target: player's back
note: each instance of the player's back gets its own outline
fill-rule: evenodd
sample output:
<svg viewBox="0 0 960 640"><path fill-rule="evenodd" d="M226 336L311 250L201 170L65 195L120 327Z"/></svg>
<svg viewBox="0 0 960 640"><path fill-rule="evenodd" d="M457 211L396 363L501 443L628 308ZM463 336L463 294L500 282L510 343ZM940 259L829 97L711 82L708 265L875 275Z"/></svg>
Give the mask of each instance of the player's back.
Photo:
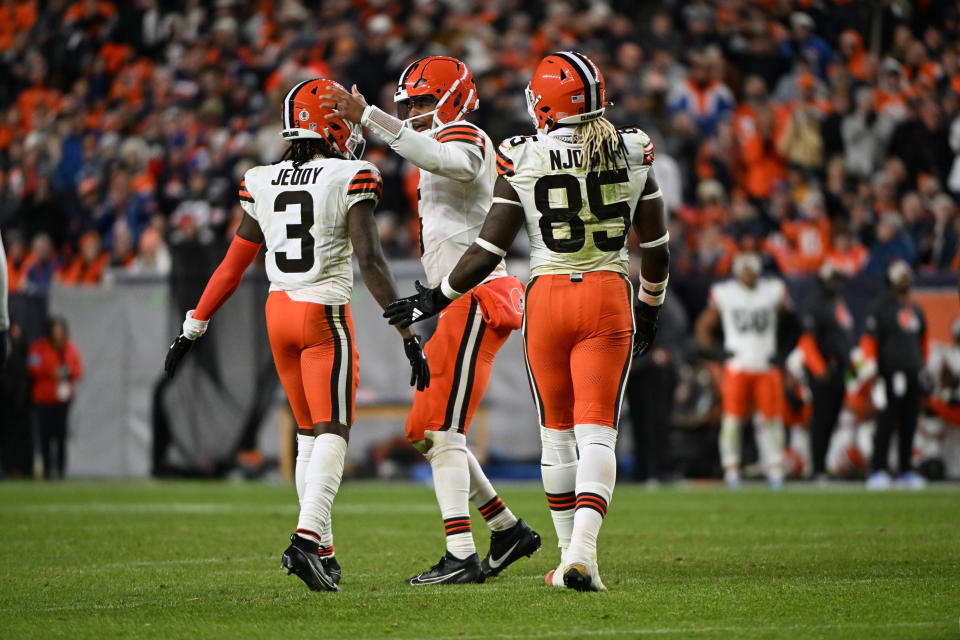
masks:
<svg viewBox="0 0 960 640"><path fill-rule="evenodd" d="M784 283L776 278L760 278L754 287L748 287L735 278L715 284L711 289L710 302L720 311L724 336L724 348L733 354L729 364L747 371L767 370L776 351L777 316L779 306L784 302L786 294Z"/></svg>
<svg viewBox="0 0 960 640"><path fill-rule="evenodd" d="M498 172L507 178L518 194L525 213L525 222L530 241L531 275L582 273L596 271L613 271L626 275L628 266L627 238L633 215L644 188L653 159L652 143L643 131L636 129L620 129L627 154L626 161L619 157L617 166L586 171L582 142L572 129L559 128L546 135L519 136L503 141L498 150Z"/></svg>
<svg viewBox="0 0 960 640"><path fill-rule="evenodd" d="M266 269L272 290L285 290L295 299L334 305L346 304L351 296L353 283L352 248L348 226L347 213L353 205L365 199L379 200L382 182L379 172L371 163L363 161L323 158L295 166L291 160L270 165L254 167L246 172L240 188L240 198L243 209L259 223L267 246Z"/></svg>

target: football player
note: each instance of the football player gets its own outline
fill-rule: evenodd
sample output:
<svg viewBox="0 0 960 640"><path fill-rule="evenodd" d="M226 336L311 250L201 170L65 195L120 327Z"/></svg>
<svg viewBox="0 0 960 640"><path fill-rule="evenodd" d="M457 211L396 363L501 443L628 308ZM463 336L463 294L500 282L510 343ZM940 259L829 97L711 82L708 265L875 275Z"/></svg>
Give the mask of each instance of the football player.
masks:
<svg viewBox="0 0 960 640"><path fill-rule="evenodd" d="M435 566L407 580L410 585L480 582L540 548L540 537L521 519L517 519L499 497L465 442L471 419L486 389L495 355L514 329L522 324L523 284L507 273L501 254L496 267L440 316L436 331L424 347L433 375L430 388L417 392L406 425L407 438L429 461L446 532L446 553ZM359 93L332 92L324 96L337 111L332 115L366 126L404 158L420 168L419 199L421 259L429 282L435 287L477 237L491 204L495 172L495 150L486 133L462 119L479 106L472 74L463 62L446 56L430 56L413 62L402 74L395 95L400 120L367 103ZM469 502L479 510L491 531L490 549L481 562L477 556L469 519Z"/></svg>
<svg viewBox="0 0 960 640"><path fill-rule="evenodd" d="M757 434L757 444L769 483L774 490L782 487L785 438L783 419L785 403L781 370L772 363L777 349L777 326L779 314L789 309L790 304L784 283L777 278L761 278L762 264L758 254L744 252L735 256L732 267L734 278L714 284L711 289L708 306L697 320L696 333L702 346L710 348L714 328L721 322L724 334L724 351L728 357L724 366L721 396L723 413L719 441L721 463L724 469L724 480L729 488L736 489L740 486L741 423L757 410L762 418Z"/></svg>
<svg viewBox="0 0 960 640"><path fill-rule="evenodd" d="M531 271L523 329L526 363L541 428L543 481L561 550L560 566L546 575L547 584L582 590L604 590L597 565L597 537L612 496L616 474L615 448L621 403L633 352L642 355L651 347L667 285L669 257L663 202L652 170L653 146L647 134L637 129L616 129L605 117L605 81L596 66L582 53L563 51L546 56L538 65L525 94L538 134L510 138L499 146L493 205L475 242L439 285L389 305L385 315L401 327L443 311L494 270L524 225L531 242ZM626 242L631 224L638 234L642 251L636 322L636 338Z"/></svg>
<svg viewBox="0 0 960 640"><path fill-rule="evenodd" d="M359 160L364 145L360 127L338 118L326 119L331 110L321 107L318 95L342 86L323 78L298 83L283 98L283 137L291 143L280 163L248 169L238 191L244 216L225 258L211 277L195 309L187 312L182 332L170 348L164 368L170 376L195 340L204 335L211 317L237 287L245 271L266 241L266 271L271 283L266 309L267 329L275 364L297 423L296 484L301 507L297 528L281 563L314 590L339 590L340 567L334 553L329 511L340 484L358 384L358 357L349 302L353 286L352 255L356 254L361 274L371 294L383 306L396 297L395 283L381 251L373 211L381 196L382 179L374 164ZM412 368L411 383L421 390L429 385L429 370L417 335L401 330L404 350Z"/></svg>

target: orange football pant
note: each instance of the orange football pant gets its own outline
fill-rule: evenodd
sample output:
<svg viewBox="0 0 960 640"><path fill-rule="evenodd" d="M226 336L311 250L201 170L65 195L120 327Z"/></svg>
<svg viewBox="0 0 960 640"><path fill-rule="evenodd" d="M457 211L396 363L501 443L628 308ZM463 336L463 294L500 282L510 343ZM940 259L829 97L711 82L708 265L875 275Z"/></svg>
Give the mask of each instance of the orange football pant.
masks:
<svg viewBox="0 0 960 640"><path fill-rule="evenodd" d="M434 431L450 429L466 433L488 383L495 355L511 333L511 329L491 327L483 318L478 301L474 296L467 294L448 305L439 316L436 331L424 347L430 371L430 385L424 391L416 391L413 406L406 420L406 436L411 443L423 440L425 431Z"/></svg>
<svg viewBox="0 0 960 640"><path fill-rule="evenodd" d="M741 419L746 418L755 406L765 419L783 418L784 414L784 393L781 372L776 366L761 372L747 372L738 370L728 365L724 367L721 394L723 413Z"/></svg>
<svg viewBox="0 0 960 640"><path fill-rule="evenodd" d="M293 301L284 291L274 291L269 294L266 306L266 316L268 335L277 371L299 428L310 429L318 422L336 422L349 427L353 422L358 381L358 354L355 344L353 323L349 305L325 305L307 302Z"/></svg>
<svg viewBox="0 0 960 640"><path fill-rule="evenodd" d="M631 363L633 336L633 289L625 276L608 270L582 274L582 281L573 281L569 275L547 275L535 277L528 283L523 332L525 353L531 387L541 424L548 428L562 430L571 428L576 424L595 424L617 428L624 390Z"/></svg>

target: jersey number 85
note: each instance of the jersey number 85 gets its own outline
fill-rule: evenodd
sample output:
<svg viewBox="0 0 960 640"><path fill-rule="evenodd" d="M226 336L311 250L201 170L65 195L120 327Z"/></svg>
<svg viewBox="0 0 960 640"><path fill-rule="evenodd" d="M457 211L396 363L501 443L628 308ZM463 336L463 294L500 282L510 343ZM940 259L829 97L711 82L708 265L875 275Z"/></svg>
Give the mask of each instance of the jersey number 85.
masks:
<svg viewBox="0 0 960 640"><path fill-rule="evenodd" d="M586 240L585 223L580 214L583 209L583 200L580 180L572 174L551 174L539 178L534 186L534 202L541 215L539 223L544 243L549 249L557 253L575 253L583 248ZM623 249L630 223L630 209L626 200L605 204L602 191L602 186L628 182L627 170L622 168L597 172L593 171L586 174L587 198L590 212L600 221L619 218L624 222L622 234L611 237L607 231L597 231L591 234L594 245L603 252L614 252ZM566 193L566 206L551 206L549 192L555 189L563 189ZM554 225L563 223L569 225L569 238L556 238Z"/></svg>

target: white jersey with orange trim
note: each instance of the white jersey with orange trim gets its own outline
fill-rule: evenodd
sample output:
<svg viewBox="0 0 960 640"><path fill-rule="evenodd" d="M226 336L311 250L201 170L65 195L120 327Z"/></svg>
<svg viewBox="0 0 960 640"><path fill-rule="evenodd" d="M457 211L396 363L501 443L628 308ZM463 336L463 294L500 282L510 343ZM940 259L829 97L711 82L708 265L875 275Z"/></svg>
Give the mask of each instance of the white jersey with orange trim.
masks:
<svg viewBox="0 0 960 640"><path fill-rule="evenodd" d="M436 286L455 266L461 257L477 238L492 203L493 186L496 179L496 163L493 145L488 136L477 126L462 120L448 123L427 133L421 133L403 125L401 121L370 105L365 111L361 123L383 139L396 152L421 169L418 196L421 259L430 286ZM485 281L508 275L502 260Z"/></svg>
<svg viewBox="0 0 960 640"><path fill-rule="evenodd" d="M382 190L382 179L376 167L369 162L328 158L312 160L296 168L291 160L271 165L254 167L246 172L239 192L242 209L257 221L264 235L266 246L266 272L271 283L270 290L284 290L294 300L339 306L350 301L353 285L352 247L348 226L347 213L354 204L367 199L379 202Z"/></svg>
<svg viewBox="0 0 960 640"><path fill-rule="evenodd" d="M777 347L777 329L778 309L788 301L784 282L776 278L760 278L752 289L736 279L730 279L714 284L710 291L710 303L720 312L724 334L724 349L733 355L727 363L735 369L747 372L760 372L769 369Z"/></svg>
<svg viewBox="0 0 960 640"><path fill-rule="evenodd" d="M625 165L621 159L617 169L586 172L581 141L571 128L561 127L545 135L518 136L505 140L498 149L498 172L508 180L518 194L525 213L526 230L530 238L530 257L531 275L584 273L604 270L627 274L629 257L626 243L633 215L645 187L647 175L653 163L653 146L648 136L640 129L621 129L629 164Z"/></svg>

